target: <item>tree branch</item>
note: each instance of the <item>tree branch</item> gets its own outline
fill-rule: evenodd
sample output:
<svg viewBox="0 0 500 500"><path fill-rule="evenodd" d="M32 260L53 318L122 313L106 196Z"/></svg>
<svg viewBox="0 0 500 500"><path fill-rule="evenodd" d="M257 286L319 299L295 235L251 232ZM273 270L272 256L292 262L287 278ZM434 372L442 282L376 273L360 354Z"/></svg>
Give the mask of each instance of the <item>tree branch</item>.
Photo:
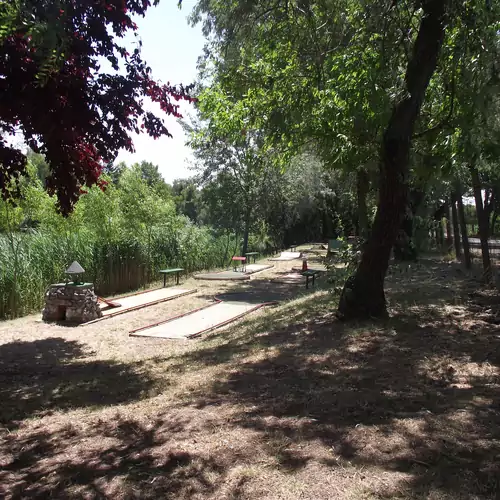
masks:
<svg viewBox="0 0 500 500"><path fill-rule="evenodd" d="M455 74L454 72L451 84L451 96L450 94L451 99L450 108L448 114L444 120L432 127L423 131L414 134L412 139L419 138L425 135L442 129L449 124L453 115L454 110L455 92L456 85L455 84Z"/></svg>

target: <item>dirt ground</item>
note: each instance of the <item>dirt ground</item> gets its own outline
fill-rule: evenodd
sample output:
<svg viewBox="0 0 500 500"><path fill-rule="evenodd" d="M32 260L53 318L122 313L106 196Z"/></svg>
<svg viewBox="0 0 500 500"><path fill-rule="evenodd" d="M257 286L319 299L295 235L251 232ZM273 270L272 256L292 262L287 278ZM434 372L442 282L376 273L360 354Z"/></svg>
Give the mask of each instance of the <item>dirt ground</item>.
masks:
<svg viewBox="0 0 500 500"><path fill-rule="evenodd" d="M71 327L41 323L40 314L0 324L0 498L145 499L375 499L390 498L461 499L500 499L500 301L498 292L481 290L473 275L464 273L458 264L432 259L410 267L393 266L386 285L391 317L388 321L341 324L334 318L335 300L324 277L317 288L307 292L304 286L270 284L269 280L298 263L280 263L246 283L185 281L182 288L197 287L197 293L85 326ZM170 340L129 337L127 331L202 306L217 293L246 290L279 294L283 301L276 307L260 310L231 325L193 340Z"/></svg>

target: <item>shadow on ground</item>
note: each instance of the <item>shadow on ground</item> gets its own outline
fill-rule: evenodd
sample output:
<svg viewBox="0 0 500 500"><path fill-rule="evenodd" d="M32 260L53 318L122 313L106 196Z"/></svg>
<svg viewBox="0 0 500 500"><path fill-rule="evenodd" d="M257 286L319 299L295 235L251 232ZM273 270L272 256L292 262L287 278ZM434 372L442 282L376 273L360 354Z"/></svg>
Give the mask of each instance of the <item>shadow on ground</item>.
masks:
<svg viewBox="0 0 500 500"><path fill-rule="evenodd" d="M29 498L68 498L77 499L100 498L136 498L147 499L170 498L187 498L200 491L208 495L214 489L214 479L222 473L222 468L215 460L202 458L192 453L171 449L169 441L175 433L181 431L184 424L180 421L167 423L159 419L146 424L118 416L106 422L97 422L91 427L85 427L85 434L74 425L50 430L46 429L20 437L12 433L4 439L4 447L9 450L10 460L4 462L0 474L0 484L2 498L22 499Z"/></svg>
<svg viewBox="0 0 500 500"><path fill-rule="evenodd" d="M225 293L218 294L216 298L227 301L240 301L252 303L275 302L281 302L302 297L328 286L326 276L326 272L320 272L314 286L310 282L309 289L306 289L305 283L305 278L295 279L286 279L292 274L292 270L277 272L277 279L269 280L261 279L257 279L239 282L235 282ZM213 299L213 295L201 295L200 297L208 299Z"/></svg>
<svg viewBox="0 0 500 500"><path fill-rule="evenodd" d="M366 498L498 499L500 486L500 336L497 326L477 319L477 305L469 301L471 282L454 268L431 262L389 281L392 319L378 323L341 324L335 321L331 306L332 298L326 291L302 297L205 338L194 349L167 359L155 358L158 368L183 379L198 375L196 384L176 397L168 408L161 406L154 418L119 415L90 423L34 428L26 432L2 433L0 484L8 485L13 498L311 498ZM94 404L94 390L109 403L137 399L152 383L139 366L84 363L86 354L78 343L53 339L48 343L12 344L0 352L1 390L10 410L25 418L47 408L83 407ZM347 489L354 485L352 496L333 494L325 482L317 494L310 489L330 477ZM245 482L227 485L234 467L255 467ZM290 477L285 496L274 495L275 471ZM271 485L265 495L252 488L267 479ZM230 435L235 437L231 447L218 443ZM304 486L300 494L293 492L300 476Z"/></svg>
<svg viewBox="0 0 500 500"><path fill-rule="evenodd" d="M304 452L304 443L319 443L332 454L323 463L336 469L348 463L359 468L375 468L407 474L404 482L387 486L383 491L366 491L373 495L404 495L421 498L437 493L440 498L498 498L500 490L500 334L497 327L477 320L467 301L459 303L459 296L474 287L456 267L431 262L421 266L390 286L392 302L399 304L388 322L343 325L334 321L331 313L322 313L317 297L303 300L302 304L277 311L253 323L251 330L233 329L225 342L183 356L181 363L228 364L228 374L193 396L187 403L201 409L210 406L244 408L234 419L234 425L260 432L263 442L278 437L288 444L279 452L283 469L301 469L317 457ZM249 355L256 352L265 353L256 360Z"/></svg>
<svg viewBox="0 0 500 500"><path fill-rule="evenodd" d="M123 364L110 361L90 360L86 359L91 353L85 351L84 344L59 338L46 338L48 339L26 342L16 342L0 345L0 423L9 427L24 419L35 416L41 416L55 410L114 405L139 399L152 388L154 382L141 372L140 365Z"/></svg>

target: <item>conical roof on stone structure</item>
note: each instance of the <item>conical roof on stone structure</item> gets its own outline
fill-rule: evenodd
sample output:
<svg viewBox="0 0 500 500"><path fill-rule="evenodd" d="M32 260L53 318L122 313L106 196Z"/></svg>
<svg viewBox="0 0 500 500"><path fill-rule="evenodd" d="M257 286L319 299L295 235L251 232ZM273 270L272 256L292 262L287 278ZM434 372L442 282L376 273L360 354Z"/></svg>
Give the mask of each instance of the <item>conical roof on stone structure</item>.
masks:
<svg viewBox="0 0 500 500"><path fill-rule="evenodd" d="M76 261L72 261L74 262L67 268L65 272L68 274L80 274L85 272L85 271L81 265Z"/></svg>

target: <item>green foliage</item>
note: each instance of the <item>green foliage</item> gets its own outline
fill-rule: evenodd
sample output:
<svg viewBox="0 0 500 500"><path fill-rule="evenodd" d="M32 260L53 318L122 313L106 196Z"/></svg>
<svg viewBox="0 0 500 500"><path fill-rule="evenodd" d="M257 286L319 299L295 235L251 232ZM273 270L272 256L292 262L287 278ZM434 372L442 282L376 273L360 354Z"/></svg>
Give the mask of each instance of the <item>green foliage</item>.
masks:
<svg viewBox="0 0 500 500"><path fill-rule="evenodd" d="M405 97L405 69L411 57L423 11L421 2L407 1L362 2L357 0L327 0L319 2L263 2L199 0L190 21L202 24L208 40L204 59L200 65L200 77L207 83L200 106L211 111L211 128L222 127L232 140L240 141L237 131L258 131L261 150L270 156L269 161L289 170L305 150L313 149L322 163L320 170L332 169L346 173L331 176L325 183L333 192L339 184L343 189L335 196L328 196L328 217L334 220L333 227L351 231L357 207L356 188L348 174L362 170L366 171L373 187L377 189L380 179L378 163L382 133L389 119L393 105ZM500 187L497 160L500 149L500 122L498 117L500 2L467 1L447 3L446 31L437 69L430 82L421 112L416 121L407 182L410 190L426 194L419 204L409 203L407 209L422 218L409 238L417 235L419 241L409 241L415 250L426 248L435 210L448 200L457 179L465 186L470 183L468 164L473 162L479 171L492 228L499 214ZM268 202L266 221L274 240L287 239L288 219L300 220L308 229L319 223L297 215L307 198L295 198L293 189L278 182L272 189L275 201ZM319 191L311 190L309 205L320 204ZM369 198L368 212L373 214L374 200ZM307 161L301 160L301 168L308 171Z"/></svg>
<svg viewBox="0 0 500 500"><path fill-rule="evenodd" d="M259 131L255 129L247 129L245 125L248 111L243 101L235 101L225 94L219 86L214 85L201 90L197 101L198 117L189 124L183 124L188 134L188 144L193 149L200 184L207 188L204 197L211 212L217 220L216 225L223 229L231 229L236 234L243 233L242 253L246 252L249 234L256 221L256 208L264 179L264 173L269 163L267 155L263 149Z"/></svg>
<svg viewBox="0 0 500 500"><path fill-rule="evenodd" d="M85 278L95 284L97 293L101 295L120 293L143 287L158 279L157 271L164 267L182 267L189 271L228 266L230 256L227 248L234 248L235 241L232 235L220 235L209 227L198 227L184 216L176 214L174 201L161 181L150 183L141 164L122 169L118 184L111 182L105 192L95 187L81 197L72 214L66 218L57 213L55 200L46 194L38 177L39 165L35 162L29 166L29 176L22 179L22 195L17 206L0 200L0 318L19 316L42 308L46 286L65 279L64 271L73 260L77 260L86 270Z"/></svg>
<svg viewBox="0 0 500 500"><path fill-rule="evenodd" d="M200 193L198 190L195 180L191 179L178 179L173 182L172 188L172 192L177 211L178 213L187 217L193 222L197 222L200 215Z"/></svg>
<svg viewBox="0 0 500 500"><path fill-rule="evenodd" d="M340 294L343 286L347 278L352 275L358 266L361 257L362 241L358 239L348 241L342 238L338 238L343 243L338 252L328 257L326 264L328 272L328 279L332 286L331 292L335 294Z"/></svg>

